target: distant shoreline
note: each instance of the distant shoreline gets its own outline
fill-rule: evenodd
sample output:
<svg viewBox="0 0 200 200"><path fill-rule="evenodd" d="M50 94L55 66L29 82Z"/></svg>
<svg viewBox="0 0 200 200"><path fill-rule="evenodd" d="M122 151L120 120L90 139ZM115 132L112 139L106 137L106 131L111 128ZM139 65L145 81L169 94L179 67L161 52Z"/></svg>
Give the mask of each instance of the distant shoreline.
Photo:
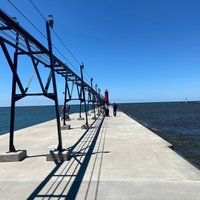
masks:
<svg viewBox="0 0 200 200"><path fill-rule="evenodd" d="M115 103L120 104L152 104L156 103L154 104L159 103L192 103L199 104L200 102L200 101L186 101L188 102L184 101L159 101L155 102L157 101L153 102L155 101L150 102L152 101L148 102L121 102L123 103L115 101ZM44 107L53 106L55 105L25 105L23 106L15 106L18 107L43 107L46 106ZM10 106L0 106L0 108L10 108ZM79 104L70 104L70 106L79 106ZM58 105L61 106L63 105Z"/></svg>
<svg viewBox="0 0 200 200"><path fill-rule="evenodd" d="M136 102L130 103L132 102L124 103L117 103L120 104L151 104L164 103L162 104L171 103L196 103L194 104L198 103L196 104L200 103L200 101L186 101L188 102L184 101L165 101L167 102L163 101L161 102Z"/></svg>

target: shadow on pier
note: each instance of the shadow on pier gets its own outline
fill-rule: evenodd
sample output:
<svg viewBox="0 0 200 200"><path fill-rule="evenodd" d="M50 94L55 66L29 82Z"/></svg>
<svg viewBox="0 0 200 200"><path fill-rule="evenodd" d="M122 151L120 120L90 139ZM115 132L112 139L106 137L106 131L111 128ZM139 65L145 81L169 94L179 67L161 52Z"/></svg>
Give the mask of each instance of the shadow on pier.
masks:
<svg viewBox="0 0 200 200"><path fill-rule="evenodd" d="M83 199L87 199L91 185L93 173L96 166L98 169L98 176L96 181L96 189L92 191L94 198L92 199L97 199L99 184L100 174L102 165L103 155L105 153L109 153L109 151L104 151L105 137L105 132L104 136L101 130L103 122L104 122L104 118L100 119L97 119L95 123L95 128L92 128L86 131L74 145L67 149L71 151L71 156L69 161L61 162L55 162L55 166L45 179L38 186L32 193L28 198L29 200L37 198L46 199L56 198L59 199L76 199L77 195L79 191L82 186L82 182L92 155L94 155L93 164L91 168L91 173L89 173L89 178L86 185L84 183L84 193L80 195L82 195ZM98 167L97 167L97 158L100 154L100 164L98 161ZM97 145L97 140L99 137L98 143Z"/></svg>

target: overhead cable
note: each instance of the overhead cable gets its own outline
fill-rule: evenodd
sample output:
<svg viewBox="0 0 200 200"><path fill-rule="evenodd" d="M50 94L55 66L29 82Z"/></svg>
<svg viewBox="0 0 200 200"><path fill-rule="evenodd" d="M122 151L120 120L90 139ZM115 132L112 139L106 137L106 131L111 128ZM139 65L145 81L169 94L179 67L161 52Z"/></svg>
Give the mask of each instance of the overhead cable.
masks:
<svg viewBox="0 0 200 200"><path fill-rule="evenodd" d="M47 40L47 38L33 23L19 10L10 0L6 0L22 15L36 30ZM79 70L77 70L75 66L65 57L57 47L53 44L52 45L64 59L78 72L80 73Z"/></svg>
<svg viewBox="0 0 200 200"><path fill-rule="evenodd" d="M41 12L32 1L33 0L29 0L29 1L32 5L37 11L46 22L46 19L42 13Z"/></svg>
<svg viewBox="0 0 200 200"><path fill-rule="evenodd" d="M21 14L34 28L46 39L48 38L33 24L21 11L10 1L10 0L6 0Z"/></svg>
<svg viewBox="0 0 200 200"><path fill-rule="evenodd" d="M66 45L58 34L53 28L52 30L56 36L62 44L74 59L77 63L80 67L80 62L78 60L71 51ZM46 19L42 13L33 2L34 1L30 0L29 1L36 10L45 21L46 21Z"/></svg>
<svg viewBox="0 0 200 200"><path fill-rule="evenodd" d="M46 40L48 40L46 36L29 20L13 3L9 0L7 0L25 19L42 35ZM58 34L53 28L52 30L56 36L63 45L74 59L80 67L80 63L70 50L65 44L61 38ZM52 45L57 51L67 62L68 63L80 74L80 71L65 57L67 56L64 56L62 52L52 43ZM33 2L34 1L30 0L29 1L31 4L44 20L46 21L46 19L42 13ZM84 71L86 75L87 75L89 79L91 78L89 74L88 74L85 69ZM87 81L89 84L88 78Z"/></svg>

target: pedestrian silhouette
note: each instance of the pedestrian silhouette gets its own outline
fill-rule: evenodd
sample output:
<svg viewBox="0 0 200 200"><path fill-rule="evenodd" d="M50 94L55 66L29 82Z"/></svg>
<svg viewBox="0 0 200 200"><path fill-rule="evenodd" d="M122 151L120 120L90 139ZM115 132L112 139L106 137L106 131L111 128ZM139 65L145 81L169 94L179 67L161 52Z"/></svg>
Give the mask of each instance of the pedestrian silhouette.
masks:
<svg viewBox="0 0 200 200"><path fill-rule="evenodd" d="M117 109L118 107L116 103L114 103L113 106L113 114L115 117L117 113Z"/></svg>

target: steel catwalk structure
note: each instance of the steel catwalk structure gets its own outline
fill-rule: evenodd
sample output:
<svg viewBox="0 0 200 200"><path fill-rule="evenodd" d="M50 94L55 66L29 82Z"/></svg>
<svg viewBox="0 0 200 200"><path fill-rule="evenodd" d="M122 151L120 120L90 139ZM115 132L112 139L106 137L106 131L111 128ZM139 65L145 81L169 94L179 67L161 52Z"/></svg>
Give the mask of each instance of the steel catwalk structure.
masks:
<svg viewBox="0 0 200 200"><path fill-rule="evenodd" d="M16 150L14 144L14 133L15 111L15 105L17 101L27 96L38 96L42 95L49 98L55 102L55 107L57 123L58 140L58 144L57 151L63 151L60 120L58 102L58 98L56 80L55 75L57 74L63 77L65 81L64 104L64 108L66 105L66 103L72 100L80 100L80 118L81 116L81 108L84 103L84 108L86 120L85 128L89 128L88 121L87 110L87 104L92 103L94 110L94 117L96 117L95 106L99 107L104 104L104 99L100 93L100 89L98 90L96 85L95 90L92 83L93 79L91 79L90 85L84 80L83 73L84 64L80 64L80 76L72 70L63 62L53 54L52 50L51 33L50 29L52 25L52 21L46 21L46 30L47 34L48 48L44 46L13 19L4 12L5 11L0 10L0 45L10 68L12 73L12 87L11 104L10 123L9 146L9 152L15 152ZM32 74L25 88L23 85L18 72L18 58L23 55L28 56L31 60L35 73ZM36 74L42 93L28 93L29 87L33 78L34 74ZM49 75L45 85L42 79L42 75L38 69L39 64L43 66L47 69L49 69ZM49 92L49 87L52 80L53 92ZM78 97L74 98L74 86L75 86ZM63 121L65 125L65 123L65 112ZM86 94L88 94L88 99L86 99ZM12 47L12 51L10 50Z"/></svg>

